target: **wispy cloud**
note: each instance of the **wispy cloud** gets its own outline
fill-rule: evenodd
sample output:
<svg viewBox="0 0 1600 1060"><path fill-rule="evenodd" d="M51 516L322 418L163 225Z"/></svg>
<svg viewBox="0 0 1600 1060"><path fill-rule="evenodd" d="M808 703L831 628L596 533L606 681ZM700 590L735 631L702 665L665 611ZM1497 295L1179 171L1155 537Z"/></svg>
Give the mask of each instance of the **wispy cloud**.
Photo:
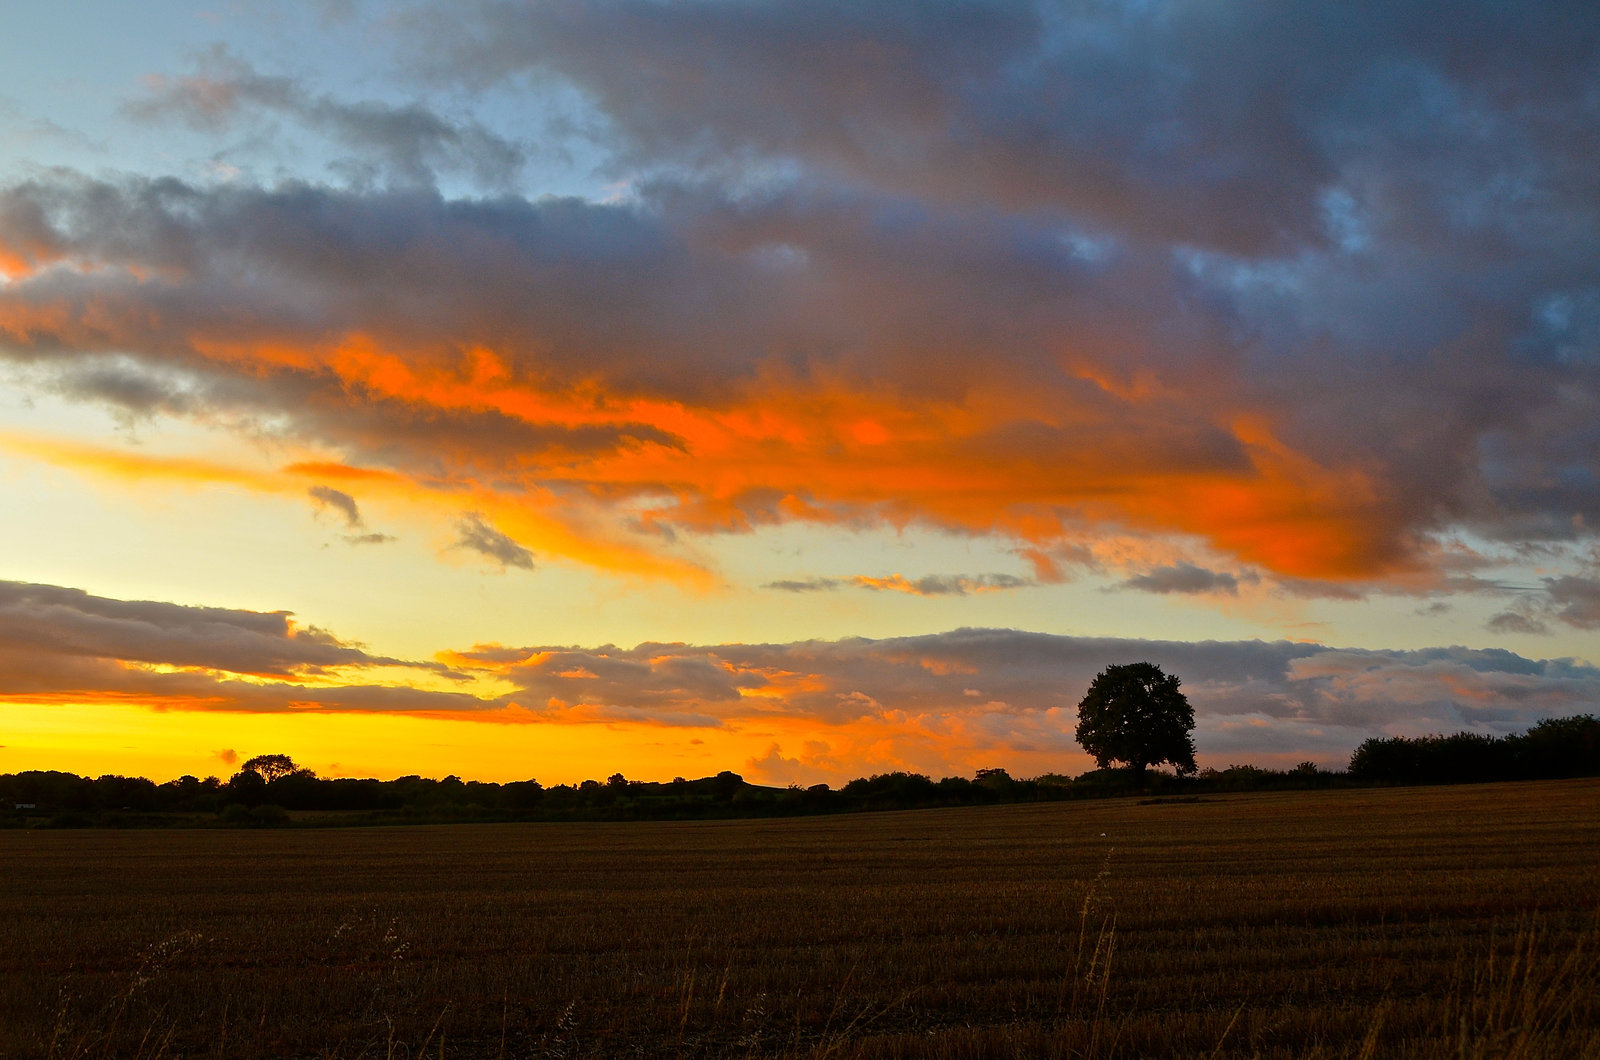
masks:
<svg viewBox="0 0 1600 1060"><path fill-rule="evenodd" d="M1215 593L1233 596L1238 595L1240 577L1227 571L1215 571L1185 562L1159 566L1118 583L1119 588L1159 594L1175 594L1194 595Z"/></svg>
<svg viewBox="0 0 1600 1060"><path fill-rule="evenodd" d="M314 485L307 490L314 503L321 508L331 508L341 515L349 529L363 529L365 525L355 499L348 493L326 486Z"/></svg>
<svg viewBox="0 0 1600 1060"><path fill-rule="evenodd" d="M455 547L475 552L492 560L504 567L512 566L531 570L535 564L532 552L518 544L511 538L488 523L478 513L470 513L458 523L458 536Z"/></svg>
<svg viewBox="0 0 1600 1060"><path fill-rule="evenodd" d="M449 119L419 100L401 105L372 101L345 102L325 94L315 94L291 77L264 75L220 44L203 55L194 74L182 76L151 75L143 93L123 106L125 115L146 122L176 120L212 134L246 124L263 115L287 119L311 131L325 135L355 156L341 163L348 177L380 176L411 185L431 187L441 174L463 174L499 191L510 188L527 159L524 147L496 134L475 119Z"/></svg>
<svg viewBox="0 0 1600 1060"><path fill-rule="evenodd" d="M1542 635L1550 633L1553 626L1561 625L1586 630L1600 628L1600 567L1592 567L1575 574L1543 578L1541 588L1524 590L1512 605L1488 619L1487 628L1494 632Z"/></svg>
<svg viewBox="0 0 1600 1060"><path fill-rule="evenodd" d="M344 534L344 540L351 545L383 544L396 540L393 536L385 533L371 530L367 527L354 497L346 492L322 485L314 485L307 490L318 510L331 509L339 514L350 533Z"/></svg>
<svg viewBox="0 0 1600 1060"><path fill-rule="evenodd" d="M843 588L857 588L875 591L887 591L919 596L963 596L974 593L1017 589L1037 585L1033 580L1003 573L972 575L928 575L913 580L899 574L884 576L859 575L841 578L825 577L773 581L766 584L765 588L788 592L832 591Z"/></svg>
<svg viewBox="0 0 1600 1060"><path fill-rule="evenodd" d="M921 596L967 595L973 593L1015 589L1035 584L1028 579L1006 574L986 574L970 577L962 575L930 575L915 579L908 579L896 573L887 577L856 576L850 580L853 585L875 591L889 591Z"/></svg>

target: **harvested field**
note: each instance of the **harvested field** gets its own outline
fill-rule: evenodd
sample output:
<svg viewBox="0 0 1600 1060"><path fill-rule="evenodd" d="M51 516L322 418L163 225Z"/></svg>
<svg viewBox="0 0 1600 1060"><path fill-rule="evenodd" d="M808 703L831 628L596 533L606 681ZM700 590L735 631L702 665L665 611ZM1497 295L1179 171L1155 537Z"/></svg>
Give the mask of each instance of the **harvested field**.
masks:
<svg viewBox="0 0 1600 1060"><path fill-rule="evenodd" d="M0 831L0 1057L331 1057L830 1056L1600 1057L1600 780L1482 786L1228 795L1181 802L1114 800L762 821L505 825L258 831Z"/></svg>

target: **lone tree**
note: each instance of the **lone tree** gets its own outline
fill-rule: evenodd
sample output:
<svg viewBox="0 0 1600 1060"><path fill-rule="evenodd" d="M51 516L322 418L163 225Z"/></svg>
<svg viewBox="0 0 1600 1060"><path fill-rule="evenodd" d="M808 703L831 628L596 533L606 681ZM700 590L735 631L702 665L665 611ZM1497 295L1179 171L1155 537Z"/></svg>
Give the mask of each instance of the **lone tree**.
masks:
<svg viewBox="0 0 1600 1060"><path fill-rule="evenodd" d="M1194 746L1190 735L1194 726L1194 710L1179 689L1180 679L1147 662L1110 666L1097 675L1079 705L1079 721L1074 736L1103 770L1113 762L1124 762L1138 776L1149 766L1164 762L1171 763L1181 775L1195 771Z"/></svg>
<svg viewBox="0 0 1600 1060"><path fill-rule="evenodd" d="M283 754L267 754L255 756L242 764L241 771L253 772L269 783L278 779L295 773L298 768L290 756Z"/></svg>

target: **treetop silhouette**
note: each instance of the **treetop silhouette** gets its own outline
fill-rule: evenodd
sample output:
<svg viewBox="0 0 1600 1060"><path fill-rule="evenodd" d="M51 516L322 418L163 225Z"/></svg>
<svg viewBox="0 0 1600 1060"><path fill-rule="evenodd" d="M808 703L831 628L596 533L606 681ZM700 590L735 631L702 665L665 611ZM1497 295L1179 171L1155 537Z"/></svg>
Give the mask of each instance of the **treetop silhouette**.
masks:
<svg viewBox="0 0 1600 1060"><path fill-rule="evenodd" d="M1134 774L1142 774L1147 767L1164 762L1171 763L1181 775L1196 771L1191 733L1195 724L1193 708L1179 689L1180 679L1147 662L1109 666L1095 677L1079 706L1079 721L1074 736L1103 770L1115 762L1125 763Z"/></svg>

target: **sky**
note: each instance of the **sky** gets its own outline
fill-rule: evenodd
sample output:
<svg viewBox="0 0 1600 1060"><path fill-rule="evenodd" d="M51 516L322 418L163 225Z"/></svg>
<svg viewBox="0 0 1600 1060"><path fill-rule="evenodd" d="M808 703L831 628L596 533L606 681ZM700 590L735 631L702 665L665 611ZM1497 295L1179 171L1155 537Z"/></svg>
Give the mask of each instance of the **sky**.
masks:
<svg viewBox="0 0 1600 1060"><path fill-rule="evenodd" d="M896 0L152 1L9 5L0 27L0 769L226 777L248 755L284 752L324 776L665 780L731 769L760 784L833 783L892 770L1077 774L1093 765L1073 740L1077 701L1104 666L1150 660L1184 681L1201 766L1341 764L1369 736L1512 731L1600 706L1600 9L1586 3Z"/></svg>

